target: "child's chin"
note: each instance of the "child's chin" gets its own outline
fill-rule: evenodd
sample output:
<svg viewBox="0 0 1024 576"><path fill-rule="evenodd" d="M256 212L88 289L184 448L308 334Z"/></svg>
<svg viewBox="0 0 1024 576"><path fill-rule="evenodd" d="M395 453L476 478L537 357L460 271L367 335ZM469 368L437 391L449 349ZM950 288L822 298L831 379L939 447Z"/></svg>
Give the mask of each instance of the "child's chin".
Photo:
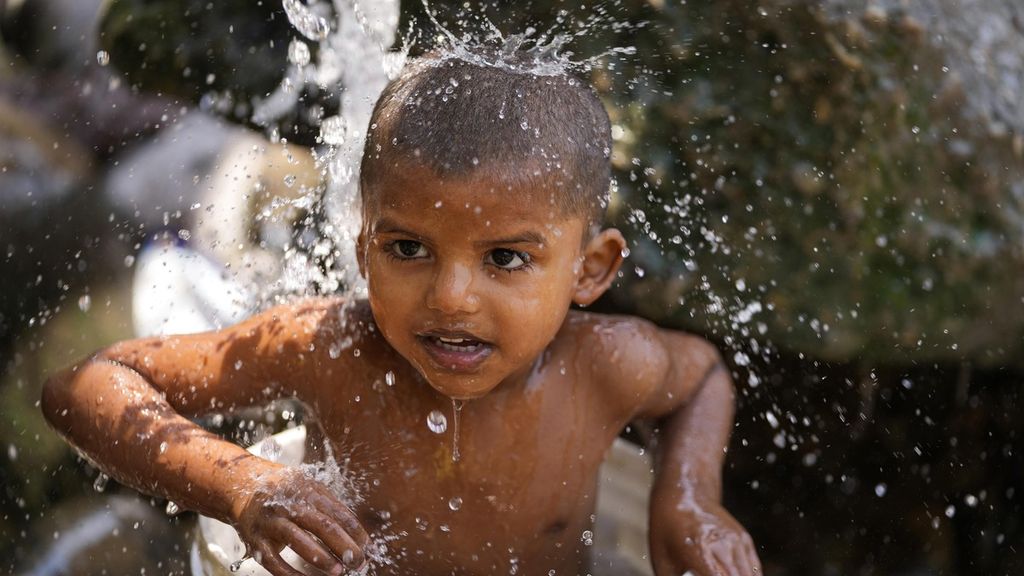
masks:
<svg viewBox="0 0 1024 576"><path fill-rule="evenodd" d="M492 390L495 385L485 381L458 382L458 381L453 382L450 378L436 378L426 378L431 386L440 393L454 400L473 400L484 396Z"/></svg>

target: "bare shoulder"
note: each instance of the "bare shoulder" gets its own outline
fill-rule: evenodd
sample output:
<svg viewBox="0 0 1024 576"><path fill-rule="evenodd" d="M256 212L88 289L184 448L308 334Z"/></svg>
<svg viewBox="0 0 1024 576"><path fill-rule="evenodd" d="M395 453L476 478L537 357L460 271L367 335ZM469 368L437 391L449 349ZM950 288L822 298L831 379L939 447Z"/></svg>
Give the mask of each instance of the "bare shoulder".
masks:
<svg viewBox="0 0 1024 576"><path fill-rule="evenodd" d="M643 318L624 315L610 315L572 311L567 321L567 329L589 357L593 369L592 378L607 396L610 402L616 402L632 416L658 416L686 402L707 370L721 361L715 346L704 338L689 333L663 328Z"/></svg>
<svg viewBox="0 0 1024 576"><path fill-rule="evenodd" d="M651 322L637 317L621 315L610 315L576 311L572 311L567 319L566 330L579 349L575 353L587 359L594 388L602 393L605 402L631 414L646 401L666 375L669 365L669 358L662 341L661 329Z"/></svg>

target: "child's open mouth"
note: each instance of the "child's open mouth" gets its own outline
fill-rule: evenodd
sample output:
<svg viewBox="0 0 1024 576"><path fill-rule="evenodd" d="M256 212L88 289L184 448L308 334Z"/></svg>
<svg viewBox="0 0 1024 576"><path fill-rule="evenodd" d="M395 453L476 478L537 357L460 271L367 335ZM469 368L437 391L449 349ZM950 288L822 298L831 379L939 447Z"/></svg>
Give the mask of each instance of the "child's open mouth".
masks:
<svg viewBox="0 0 1024 576"><path fill-rule="evenodd" d="M468 334L451 334L427 333L418 335L419 340L423 343L426 350L435 362L443 368L461 372L472 371L479 367L492 352L493 346Z"/></svg>

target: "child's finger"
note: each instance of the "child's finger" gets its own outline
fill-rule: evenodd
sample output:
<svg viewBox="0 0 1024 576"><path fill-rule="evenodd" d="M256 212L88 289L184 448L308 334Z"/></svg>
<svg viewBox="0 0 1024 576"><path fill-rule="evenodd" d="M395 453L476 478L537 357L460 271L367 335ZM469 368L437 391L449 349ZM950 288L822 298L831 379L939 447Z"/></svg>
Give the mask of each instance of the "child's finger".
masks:
<svg viewBox="0 0 1024 576"><path fill-rule="evenodd" d="M752 574L755 576L761 576L763 573L763 568L752 542L750 542L746 549L746 553L749 559L752 569Z"/></svg>
<svg viewBox="0 0 1024 576"><path fill-rule="evenodd" d="M315 510L311 510L292 519L294 523L300 528L315 536L339 559L348 567L357 567L362 564L364 557L362 546L358 545L350 535L334 520Z"/></svg>
<svg viewBox="0 0 1024 576"><path fill-rule="evenodd" d="M332 519L344 529L352 540L361 548L366 546L369 542L369 537L353 512L346 506L331 495L318 494L313 503L318 511Z"/></svg>
<svg viewBox="0 0 1024 576"><path fill-rule="evenodd" d="M726 549L716 548L712 554L713 560L712 565L715 569L714 576L749 576L740 572L732 559L731 551L727 548Z"/></svg>
<svg viewBox="0 0 1024 576"><path fill-rule="evenodd" d="M345 569L338 558L333 554L320 542L307 532L291 522L285 521L277 538L281 541L288 542L290 547L304 560L327 574L341 574Z"/></svg>
<svg viewBox="0 0 1024 576"><path fill-rule="evenodd" d="M747 548L748 547L740 545L733 548L733 553L734 563L742 576L755 576L753 565L751 564Z"/></svg>
<svg viewBox="0 0 1024 576"><path fill-rule="evenodd" d="M257 562L274 576L306 576L301 572L295 569L285 562L278 552L264 542L256 546Z"/></svg>

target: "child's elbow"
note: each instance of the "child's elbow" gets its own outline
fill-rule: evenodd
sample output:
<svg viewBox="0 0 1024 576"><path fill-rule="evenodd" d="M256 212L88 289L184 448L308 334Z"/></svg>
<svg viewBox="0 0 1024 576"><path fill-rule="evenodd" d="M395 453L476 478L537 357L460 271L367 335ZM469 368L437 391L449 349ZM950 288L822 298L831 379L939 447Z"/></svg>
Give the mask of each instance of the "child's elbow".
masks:
<svg viewBox="0 0 1024 576"><path fill-rule="evenodd" d="M40 400L40 408L45 419L49 425L60 432L66 432L70 425L70 416L76 403L75 386L76 379L81 371L86 368L96 355L95 354L73 365L63 369L53 374L45 380L42 386Z"/></svg>
<svg viewBox="0 0 1024 576"><path fill-rule="evenodd" d="M682 360L687 370L702 375L710 374L714 370L725 370L726 366L722 355L717 346L705 338L691 334L676 332L672 332L676 340L673 358Z"/></svg>
<svg viewBox="0 0 1024 576"><path fill-rule="evenodd" d="M69 378L68 370L66 369L47 378L42 387L40 401L40 407L44 417L51 427L60 430L64 429L63 421L68 412L69 400L68 402Z"/></svg>

